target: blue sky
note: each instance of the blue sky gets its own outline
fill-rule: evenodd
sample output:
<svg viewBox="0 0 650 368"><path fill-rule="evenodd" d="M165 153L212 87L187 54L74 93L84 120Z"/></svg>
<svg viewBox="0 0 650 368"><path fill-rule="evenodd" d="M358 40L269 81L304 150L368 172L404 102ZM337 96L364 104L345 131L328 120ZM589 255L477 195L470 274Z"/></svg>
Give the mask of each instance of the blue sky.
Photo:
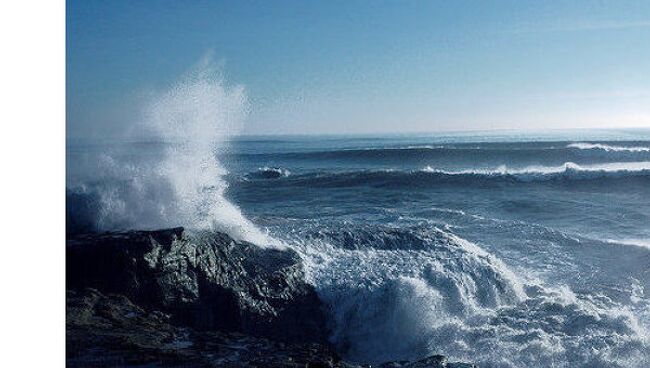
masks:
<svg viewBox="0 0 650 368"><path fill-rule="evenodd" d="M146 93L166 87L209 52L220 62L229 82L244 86L251 104L243 133L256 134L283 133L374 133L460 130L608 127L650 127L650 1L206 1L67 1L67 129L69 137L118 135L137 119Z"/></svg>

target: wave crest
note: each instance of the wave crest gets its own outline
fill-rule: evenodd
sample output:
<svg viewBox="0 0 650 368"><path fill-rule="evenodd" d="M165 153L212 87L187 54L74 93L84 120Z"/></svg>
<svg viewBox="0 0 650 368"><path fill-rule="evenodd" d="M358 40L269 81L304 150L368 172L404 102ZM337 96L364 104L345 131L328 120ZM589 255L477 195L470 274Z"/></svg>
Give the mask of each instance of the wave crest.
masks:
<svg viewBox="0 0 650 368"><path fill-rule="evenodd" d="M399 359L411 359L432 354L430 343L439 332L437 328L446 322L464 319L503 306L519 302L525 298L523 287L516 275L507 268L503 262L472 243L440 229L427 227L405 228L375 227L352 234L353 229L341 235L338 229L321 229L299 233L293 243L305 261L307 277L316 287L321 297L331 306L332 340L342 353L355 360L377 362Z"/></svg>
<svg viewBox="0 0 650 368"><path fill-rule="evenodd" d="M585 143L579 142L567 145L567 148L571 148L583 150L601 150L609 152L650 152L650 147L638 146L626 147L628 146L616 146L604 144L596 143Z"/></svg>
<svg viewBox="0 0 650 368"><path fill-rule="evenodd" d="M539 181L556 179L560 178L567 179L584 180L598 178L612 178L632 176L646 176L650 174L650 161L632 162L610 163L591 165L580 165L570 162L565 163L559 166L533 166L520 169L511 169L504 165L492 170L474 170L450 171L435 169L429 166L425 167L422 172L454 176L475 176L488 178L511 177L523 181Z"/></svg>
<svg viewBox="0 0 650 368"><path fill-rule="evenodd" d="M553 361L558 367L607 366L644 366L648 362L646 340L641 316L636 315L633 308L617 303L605 296L580 294L565 285L548 285L528 273L522 277L514 273L499 259L477 245L448 231L426 225L405 226L348 224L344 222L327 225L299 226L294 231L284 232L296 238L289 240L304 258L307 276L329 307L333 344L349 360L379 363L383 361L411 360L442 352L452 359L472 361L485 367L541 367ZM645 303L640 298L634 303Z"/></svg>
<svg viewBox="0 0 650 368"><path fill-rule="evenodd" d="M624 183L628 180L632 183L642 180L650 179L650 161L642 162L624 162L593 165L580 165L568 162L558 166L532 166L524 168L510 168L506 166L501 166L494 169L448 170L435 168L428 166L419 170L393 170L389 169L375 170L355 170L340 172L314 172L294 175L281 182L274 182L274 185L289 187L312 187L329 188L364 187L391 188L406 188L429 187L433 185L443 185L466 186L507 183L513 184L522 183L534 183L574 181L590 181L605 184L609 181L614 180Z"/></svg>

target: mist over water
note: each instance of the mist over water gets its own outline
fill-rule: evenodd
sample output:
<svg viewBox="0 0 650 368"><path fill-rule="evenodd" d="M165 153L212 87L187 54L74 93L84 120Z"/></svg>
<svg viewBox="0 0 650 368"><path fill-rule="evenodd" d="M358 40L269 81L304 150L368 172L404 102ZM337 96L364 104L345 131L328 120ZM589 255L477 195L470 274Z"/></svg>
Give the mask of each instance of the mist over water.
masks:
<svg viewBox="0 0 650 368"><path fill-rule="evenodd" d="M327 306L332 342L346 359L363 362L421 358L436 353L488 367L650 367L650 190L650 136L620 132L587 132L580 136L501 136L469 135L374 137L235 137L248 111L244 88L227 84L220 70L206 58L148 103L137 130L148 132L147 140L68 145L68 232L163 228L175 226L222 231L262 246L289 246L302 256L307 277Z"/></svg>

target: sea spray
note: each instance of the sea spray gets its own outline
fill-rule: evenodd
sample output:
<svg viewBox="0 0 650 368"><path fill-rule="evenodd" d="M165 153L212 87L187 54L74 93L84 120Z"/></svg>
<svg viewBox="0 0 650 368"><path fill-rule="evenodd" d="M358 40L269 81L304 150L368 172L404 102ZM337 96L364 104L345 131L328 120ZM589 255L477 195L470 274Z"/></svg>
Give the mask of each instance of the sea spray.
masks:
<svg viewBox="0 0 650 368"><path fill-rule="evenodd" d="M181 80L159 96L148 106L146 123L160 139L176 142L167 148L165 157L159 167L160 172L170 183L175 193L173 206L177 207L182 222L188 226L198 228L211 228L226 232L234 237L263 245L268 243L269 239L242 215L241 211L223 196L228 184L222 178L227 172L217 159L215 151L224 144L227 138L238 131L245 115L246 107L246 94L241 86L227 87L220 71L212 64L209 58L205 58Z"/></svg>
<svg viewBox="0 0 650 368"><path fill-rule="evenodd" d="M81 215L94 218L77 221L83 223L93 222L91 228L101 231L129 229L148 229L177 226L223 231L238 239L250 241L263 246L272 243L271 239L244 217L239 208L226 199L224 193L228 186L223 176L228 173L217 158L217 151L223 148L230 136L238 132L246 115L247 99L242 86L230 86L226 83L222 71L206 56L178 81L165 90L154 95L144 109L144 116L133 131L145 132L147 142L154 142L162 148L133 163L128 160L130 153L116 149L88 159L88 166L96 166L87 177L75 181L69 191L82 199L67 206L76 210L72 216ZM75 165L81 165L80 159Z"/></svg>

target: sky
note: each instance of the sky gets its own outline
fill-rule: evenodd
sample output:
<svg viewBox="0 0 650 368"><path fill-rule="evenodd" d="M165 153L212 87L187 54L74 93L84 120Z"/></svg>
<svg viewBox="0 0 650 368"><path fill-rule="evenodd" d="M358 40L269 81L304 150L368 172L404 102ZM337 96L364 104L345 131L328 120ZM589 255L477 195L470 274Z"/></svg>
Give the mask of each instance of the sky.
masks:
<svg viewBox="0 0 650 368"><path fill-rule="evenodd" d="M140 118L144 97L171 84L208 53L217 60L230 84L243 86L248 97L248 112L242 134L364 134L509 129L650 127L650 1L368 1L125 1L67 0L66 21L66 101L68 138L119 136Z"/></svg>

